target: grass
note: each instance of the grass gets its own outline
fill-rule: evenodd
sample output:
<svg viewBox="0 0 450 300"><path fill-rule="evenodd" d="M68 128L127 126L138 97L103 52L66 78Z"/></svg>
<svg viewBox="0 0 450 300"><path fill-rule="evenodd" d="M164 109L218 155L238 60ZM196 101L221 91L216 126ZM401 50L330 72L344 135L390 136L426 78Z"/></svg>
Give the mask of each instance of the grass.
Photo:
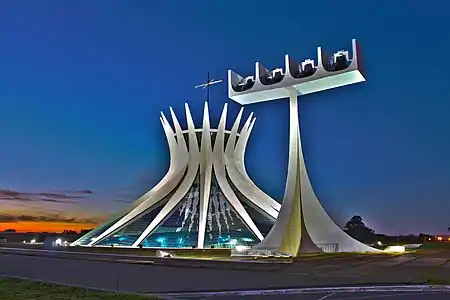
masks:
<svg viewBox="0 0 450 300"><path fill-rule="evenodd" d="M426 243L420 247L419 246L418 250L450 250L450 242L444 241L446 242L434 242Z"/></svg>
<svg viewBox="0 0 450 300"><path fill-rule="evenodd" d="M427 284L432 285L450 285L450 279L442 279L428 278L426 281Z"/></svg>
<svg viewBox="0 0 450 300"><path fill-rule="evenodd" d="M78 300L111 300L115 299L119 300L155 300L160 298L142 296L129 294L121 294L105 292L101 292L88 289L71 287L24 280L8 278L0 278L0 299L3 300Z"/></svg>

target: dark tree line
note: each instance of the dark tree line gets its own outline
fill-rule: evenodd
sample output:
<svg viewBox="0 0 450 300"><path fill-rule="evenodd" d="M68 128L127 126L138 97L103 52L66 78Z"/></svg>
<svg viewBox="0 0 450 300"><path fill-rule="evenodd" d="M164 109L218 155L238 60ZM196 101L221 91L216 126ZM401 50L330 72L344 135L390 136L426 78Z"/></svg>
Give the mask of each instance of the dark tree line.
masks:
<svg viewBox="0 0 450 300"><path fill-rule="evenodd" d="M348 234L354 238L364 243L373 243L376 239L376 235L374 230L366 226L363 221L361 216L355 215L357 216L354 216L348 221L344 227L344 229L347 233Z"/></svg>
<svg viewBox="0 0 450 300"><path fill-rule="evenodd" d="M65 229L67 230L63 230L62 234L77 234L79 233L73 230Z"/></svg>

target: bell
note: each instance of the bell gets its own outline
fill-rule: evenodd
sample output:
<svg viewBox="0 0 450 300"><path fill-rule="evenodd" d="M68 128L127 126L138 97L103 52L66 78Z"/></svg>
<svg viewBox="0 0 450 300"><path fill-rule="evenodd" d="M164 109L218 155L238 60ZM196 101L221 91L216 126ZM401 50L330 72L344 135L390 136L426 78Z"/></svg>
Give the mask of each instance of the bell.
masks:
<svg viewBox="0 0 450 300"><path fill-rule="evenodd" d="M314 74L315 70L312 64L310 63L306 64L305 63L304 69L302 73L302 77L306 77L310 76Z"/></svg>
<svg viewBox="0 0 450 300"><path fill-rule="evenodd" d="M347 64L347 60L345 55L339 55L341 56L337 56L336 59L334 66L334 70L337 71L345 69L348 65Z"/></svg>

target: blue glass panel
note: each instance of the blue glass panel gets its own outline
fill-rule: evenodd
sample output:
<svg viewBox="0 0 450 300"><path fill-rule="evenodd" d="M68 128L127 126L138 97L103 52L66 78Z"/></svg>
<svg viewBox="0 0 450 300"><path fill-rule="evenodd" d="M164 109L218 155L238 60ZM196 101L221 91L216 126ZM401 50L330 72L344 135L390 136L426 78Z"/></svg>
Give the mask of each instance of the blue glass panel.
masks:
<svg viewBox="0 0 450 300"><path fill-rule="evenodd" d="M244 201L240 201L252 219L255 224L258 228L263 236L266 236L271 229L275 223L276 220L269 215L267 214L261 209L254 204L249 201L248 202Z"/></svg>
<svg viewBox="0 0 450 300"><path fill-rule="evenodd" d="M160 248L189 248L196 247L198 238L199 206L200 201L199 194L199 180L197 178L193 185L185 196L175 208L156 228L142 243L143 247Z"/></svg>
<svg viewBox="0 0 450 300"><path fill-rule="evenodd" d="M256 205L249 200L232 184L231 180L227 177L229 181L230 185L238 198L239 199L249 215L264 237L266 236L275 223L276 220Z"/></svg>
<svg viewBox="0 0 450 300"><path fill-rule="evenodd" d="M127 246L131 246L148 226L154 218L155 218L172 196L178 187L182 183L180 182L176 188L167 195L153 206L129 222L111 235L100 241L95 245L110 245ZM95 235L97 236L104 232L108 228L121 219L120 218L106 225L102 232ZM128 212L135 208L144 201L143 199L133 203L131 207Z"/></svg>
<svg viewBox="0 0 450 300"><path fill-rule="evenodd" d="M212 181L210 201L209 203L206 228L205 241L204 248L234 248L239 245L250 246L259 242L259 240L240 218L238 214L225 197L223 193L220 189L214 176Z"/></svg>
<svg viewBox="0 0 450 300"><path fill-rule="evenodd" d="M108 221L93 230L92 230L83 236L79 239L77 244L80 245L85 246L89 244L93 238L95 238L100 235L104 232L111 226L118 221L124 216L120 214L120 217L114 217L112 218Z"/></svg>
<svg viewBox="0 0 450 300"><path fill-rule="evenodd" d="M167 198L165 201L161 201L159 202L149 210L136 218L127 225L112 235L95 244L98 245L108 245L127 246L131 246L138 238L162 209L167 202Z"/></svg>

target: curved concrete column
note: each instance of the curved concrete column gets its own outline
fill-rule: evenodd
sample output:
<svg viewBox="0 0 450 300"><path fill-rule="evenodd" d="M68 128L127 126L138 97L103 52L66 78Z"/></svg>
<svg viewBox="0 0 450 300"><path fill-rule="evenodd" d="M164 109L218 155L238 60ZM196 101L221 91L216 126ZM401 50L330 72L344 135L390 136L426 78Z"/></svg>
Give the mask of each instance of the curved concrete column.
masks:
<svg viewBox="0 0 450 300"><path fill-rule="evenodd" d="M285 193L278 219L264 241L254 247L257 250L264 250L286 252L296 256L302 253L313 252L321 252L323 247L327 245L337 245L336 252L377 252L382 251L366 245L358 241L347 234L334 222L326 212L315 194L308 176L302 149L300 131L298 112L298 100L296 92L292 91L290 94L290 100L289 104L290 110L289 155L288 172L286 182Z"/></svg>
<svg viewBox="0 0 450 300"><path fill-rule="evenodd" d="M197 179L200 183L199 192L198 233L197 248L204 248L208 212L211 193L212 178L215 177L221 191L230 205L236 212L247 228L261 241L264 237L240 201L250 201L274 219L278 214L279 204L259 189L250 179L245 170L244 161L246 144L255 120L251 115L239 133L239 126L242 115L242 109L237 117L231 131L226 131L227 104L223 109L219 124L217 129L211 129L208 106L206 102L204 106L202 128L195 128L189 106L185 105L187 129L182 129L172 108L169 109L172 119L173 129L162 112L160 119L168 142L170 154L170 164L169 169L163 178L156 186L136 200L130 208L124 212L119 220L111 225L106 224L98 230L100 234L86 246L93 246L100 245L102 241L114 235L152 210L160 201L164 201L164 205L154 218L146 226L134 242L131 247L138 247L169 216L183 200ZM233 189L231 183L246 197L242 200L238 198ZM212 137L215 133L216 136L214 146L212 144ZM228 141L225 147L225 138L228 134ZM105 227L109 226L104 232L100 233ZM201 138L196 137L201 132ZM77 245L76 241L73 245Z"/></svg>
<svg viewBox="0 0 450 300"><path fill-rule="evenodd" d="M204 107L203 122L202 131L201 152L200 175L200 201L199 224L198 248L203 248L204 246L205 237L207 220L209 204L211 189L212 173L212 155L211 130L208 104L209 103L205 102Z"/></svg>
<svg viewBox="0 0 450 300"><path fill-rule="evenodd" d="M171 160L168 172L158 184L149 191L143 195L133 203L132 207L127 210L130 211L126 214L118 221L101 234L93 239L87 246L91 246L98 243L111 234L119 230L128 224L137 217L152 207L162 199L164 199L180 182L186 170L188 161L188 154L184 139L180 140L181 129L177 120L174 114L172 116L173 120L176 125L176 133L174 133L162 111L161 114L161 122L168 142ZM72 245L78 245L77 240ZM177 139L173 136L176 135Z"/></svg>
<svg viewBox="0 0 450 300"><path fill-rule="evenodd" d="M244 159L247 142L255 121L251 113L241 132L241 134L236 144L237 132L243 109L242 108L232 128L227 144L225 152L225 164L230 179L234 186L248 199L255 205L276 220L281 205L269 196L260 190L258 186L250 179L245 169Z"/></svg>
<svg viewBox="0 0 450 300"><path fill-rule="evenodd" d="M227 180L225 167L224 148L224 143L225 137L224 132L226 123L227 105L225 104L219 124L218 129L217 135L215 141L213 152L213 169L216 176L217 182L219 186L226 198L234 208L245 223L254 234L261 240L263 240L263 236L240 201L235 194Z"/></svg>

